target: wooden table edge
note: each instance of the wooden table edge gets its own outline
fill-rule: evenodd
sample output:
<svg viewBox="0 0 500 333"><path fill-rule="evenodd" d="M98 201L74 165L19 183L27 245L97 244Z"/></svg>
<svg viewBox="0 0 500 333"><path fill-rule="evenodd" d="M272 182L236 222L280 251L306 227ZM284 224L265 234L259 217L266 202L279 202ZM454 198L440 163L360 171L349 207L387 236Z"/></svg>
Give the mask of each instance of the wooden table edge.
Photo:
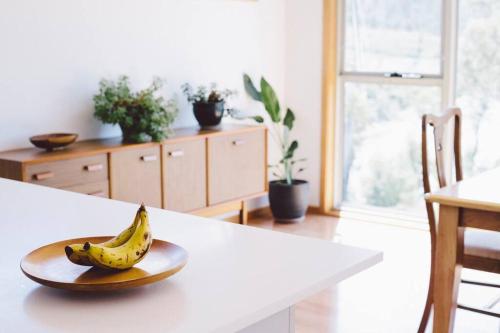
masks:
<svg viewBox="0 0 500 333"><path fill-rule="evenodd" d="M432 203L437 203L441 205L463 208L482 210L493 212L500 212L500 203L486 202L478 200L466 199L461 198L453 197L447 195L431 194L425 194L425 201Z"/></svg>

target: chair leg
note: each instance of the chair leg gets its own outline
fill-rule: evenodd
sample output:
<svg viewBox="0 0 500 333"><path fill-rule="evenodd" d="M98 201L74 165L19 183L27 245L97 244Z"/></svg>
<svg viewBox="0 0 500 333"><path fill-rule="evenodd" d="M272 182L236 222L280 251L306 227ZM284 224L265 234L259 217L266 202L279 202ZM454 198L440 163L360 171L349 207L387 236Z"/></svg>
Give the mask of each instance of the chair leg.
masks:
<svg viewBox="0 0 500 333"><path fill-rule="evenodd" d="M431 273L431 279L429 283L428 293L426 302L425 306L418 331L418 333L425 333L429 319L431 310L432 308L433 302L432 298L433 294L432 289L433 291L432 271ZM469 311L498 318L500 318L500 313L490 311L467 306L461 304L457 304L457 308L460 309ZM462 280L462 283L482 286L499 288L499 285L480 282L466 280Z"/></svg>

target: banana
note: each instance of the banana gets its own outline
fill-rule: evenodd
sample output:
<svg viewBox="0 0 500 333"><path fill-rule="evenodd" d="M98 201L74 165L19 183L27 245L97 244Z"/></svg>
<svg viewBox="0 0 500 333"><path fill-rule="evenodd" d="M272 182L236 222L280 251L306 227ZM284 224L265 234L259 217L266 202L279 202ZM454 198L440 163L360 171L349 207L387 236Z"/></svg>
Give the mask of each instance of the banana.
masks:
<svg viewBox="0 0 500 333"><path fill-rule="evenodd" d="M86 266L93 266L92 262L88 258L87 252L84 249L84 244L72 244L65 247L65 251L66 255L70 261L76 264ZM109 240L99 244L99 245L112 248L117 247L127 242L134 233L135 230L140 221L140 208L137 212L133 222L128 228L124 230L117 236Z"/></svg>
<svg viewBox="0 0 500 333"><path fill-rule="evenodd" d="M65 252L68 259L75 264L85 266L92 266L92 264L89 260L87 255L84 249L83 248L83 244L73 244L65 246Z"/></svg>
<svg viewBox="0 0 500 333"><path fill-rule="evenodd" d="M150 249L152 242L152 237L147 213L143 204L139 209L140 221L133 234L127 242L117 247L112 248L103 246L99 244L92 244L87 241L84 245L84 249L88 256L89 261L95 266L106 269L124 270L130 268L142 260Z"/></svg>

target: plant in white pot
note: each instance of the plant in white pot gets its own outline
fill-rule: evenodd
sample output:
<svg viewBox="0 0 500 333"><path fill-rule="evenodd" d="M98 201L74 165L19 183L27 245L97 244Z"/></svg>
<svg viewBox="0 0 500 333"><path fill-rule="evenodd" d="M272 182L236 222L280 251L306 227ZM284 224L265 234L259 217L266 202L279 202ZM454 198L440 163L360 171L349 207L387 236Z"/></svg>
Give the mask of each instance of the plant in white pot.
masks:
<svg viewBox="0 0 500 333"><path fill-rule="evenodd" d="M301 221L304 217L308 206L309 188L309 184L307 181L295 178L295 174L301 173L304 169L298 165L306 159L295 159L294 155L299 145L297 140L291 140L290 133L293 128L295 120L295 115L288 107L283 115L277 96L270 84L262 77L260 81L260 91L256 88L248 74L244 74L243 79L246 92L255 100L263 104L270 122L269 131L273 139L279 147L281 155L279 160L276 164L269 165L273 175L277 179L269 182L269 197L270 205L273 216L276 221L287 222ZM265 119L261 116L250 117L261 124Z"/></svg>

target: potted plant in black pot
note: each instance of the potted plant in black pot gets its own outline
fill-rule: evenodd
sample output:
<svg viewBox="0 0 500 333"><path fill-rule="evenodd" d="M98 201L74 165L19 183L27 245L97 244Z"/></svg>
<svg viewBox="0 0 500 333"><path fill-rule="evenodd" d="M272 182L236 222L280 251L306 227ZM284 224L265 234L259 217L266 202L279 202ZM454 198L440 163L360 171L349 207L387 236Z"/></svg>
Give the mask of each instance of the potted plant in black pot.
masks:
<svg viewBox="0 0 500 333"><path fill-rule="evenodd" d="M303 221L308 206L309 190L309 184L307 181L295 178L294 175L303 171L304 168L297 166L306 159L295 159L294 155L299 145L297 141L290 138L290 133L293 128L295 117L294 113L288 107L283 117L278 99L275 92L268 82L262 77L260 81L260 91L256 88L251 79L248 75L244 74L244 84L246 92L255 100L263 104L272 124L270 131L271 136L279 146L281 154L280 160L275 164L269 165L273 174L277 179L269 182L269 197L270 205L273 216L276 221L287 222ZM260 116L250 117L260 123L264 123L264 118Z"/></svg>
<svg viewBox="0 0 500 333"><path fill-rule="evenodd" d="M178 111L174 99L166 100L162 97L157 95L164 82L160 79L156 77L148 88L136 92L132 92L129 86L129 80L127 76L121 76L116 82L104 79L100 81L99 88L99 93L94 96L95 117L104 123L115 124L119 125L123 134L123 142L128 143L137 143L153 141L160 141L166 137L171 133L170 126L174 121Z"/></svg>
<svg viewBox="0 0 500 333"><path fill-rule="evenodd" d="M192 103L194 116L202 129L216 129L220 124L226 110L225 107L226 100L237 93L233 90L226 89L224 90L219 90L214 82L212 83L208 89L204 86L200 86L194 91L193 87L187 83L181 87L187 98L188 102Z"/></svg>

